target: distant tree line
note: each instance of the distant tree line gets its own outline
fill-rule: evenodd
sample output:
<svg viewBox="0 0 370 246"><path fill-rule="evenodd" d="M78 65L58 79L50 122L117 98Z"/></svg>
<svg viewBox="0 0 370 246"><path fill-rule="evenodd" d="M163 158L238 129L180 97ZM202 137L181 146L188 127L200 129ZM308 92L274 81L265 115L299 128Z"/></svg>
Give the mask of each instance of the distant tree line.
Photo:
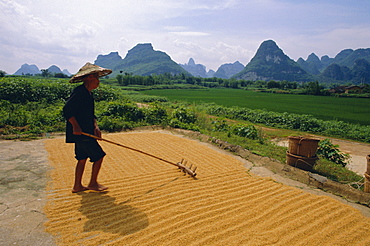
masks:
<svg viewBox="0 0 370 246"><path fill-rule="evenodd" d="M285 80L281 81L269 80L271 81L258 80L254 81L250 80L243 80L216 78L218 77L206 78L196 77L185 74L176 74L166 73L158 75L154 74L147 76L134 75L126 72L117 75L116 80L118 84L123 86L138 85L147 86L164 85L187 84L201 86L209 88L229 88L240 89L251 88L265 90L273 92L280 91L284 93L294 93L314 95L330 95L329 89L335 88L339 84L322 84L317 81L304 82L288 81ZM363 90L364 93L369 93L370 85L366 84Z"/></svg>
<svg viewBox="0 0 370 246"><path fill-rule="evenodd" d="M197 85L212 88L219 87L232 88L236 88L246 87L249 83L245 80L228 79L216 78L217 77L209 78L205 78L190 76L184 73L178 74L165 73L160 75L155 74L147 76L134 75L131 73L124 73L116 75L116 79L119 84L123 86L136 85L141 85L148 86L164 84L172 85L173 84L184 84Z"/></svg>
<svg viewBox="0 0 370 246"><path fill-rule="evenodd" d="M47 69L41 69L41 76L44 77L48 77L63 78L68 78L71 77L63 73L52 73Z"/></svg>
<svg viewBox="0 0 370 246"><path fill-rule="evenodd" d="M39 74L35 74L25 73L27 74L22 73L23 76L41 76L45 78L55 77L56 78L69 78L72 76L69 76L61 72L59 73L53 73L51 72L47 69L41 69L41 73ZM4 77L6 74L6 72L1 70L0 71L0 77Z"/></svg>

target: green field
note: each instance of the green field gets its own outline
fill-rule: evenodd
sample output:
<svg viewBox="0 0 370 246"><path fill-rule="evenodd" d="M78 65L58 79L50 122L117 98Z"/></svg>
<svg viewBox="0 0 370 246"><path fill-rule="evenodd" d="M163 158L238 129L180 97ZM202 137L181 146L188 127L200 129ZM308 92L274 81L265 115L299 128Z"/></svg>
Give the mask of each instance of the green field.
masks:
<svg viewBox="0 0 370 246"><path fill-rule="evenodd" d="M247 90L229 89L192 90L170 90L157 90L143 91L142 94L163 96L172 101L175 100L193 102L204 102L209 103L213 102L219 105L230 107L235 106L243 107L253 109L264 109L270 111L312 115L316 118L326 120L338 120L350 123L365 125L370 125L370 99L364 98L353 98L321 96L286 94L264 93Z"/></svg>

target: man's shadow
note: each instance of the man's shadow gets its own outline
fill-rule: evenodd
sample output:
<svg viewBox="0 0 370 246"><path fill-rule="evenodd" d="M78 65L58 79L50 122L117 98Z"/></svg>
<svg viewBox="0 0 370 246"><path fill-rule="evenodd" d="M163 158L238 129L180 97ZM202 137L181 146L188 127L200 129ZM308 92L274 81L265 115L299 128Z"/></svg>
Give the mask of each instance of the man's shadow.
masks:
<svg viewBox="0 0 370 246"><path fill-rule="evenodd" d="M88 192L90 193L81 193L81 206L78 210L89 219L84 226L84 231L103 231L116 234L127 235L140 231L149 225L147 215L138 209L124 203L115 204L115 198L110 196L106 193Z"/></svg>

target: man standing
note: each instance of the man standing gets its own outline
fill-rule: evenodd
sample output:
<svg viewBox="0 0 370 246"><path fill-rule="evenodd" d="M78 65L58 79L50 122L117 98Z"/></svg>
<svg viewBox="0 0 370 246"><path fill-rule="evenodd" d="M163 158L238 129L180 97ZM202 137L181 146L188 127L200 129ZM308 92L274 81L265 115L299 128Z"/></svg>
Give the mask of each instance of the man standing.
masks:
<svg viewBox="0 0 370 246"><path fill-rule="evenodd" d="M105 155L106 155L99 144L95 139L82 135L82 132L91 134L101 138L101 132L97 124L94 109L94 100L91 91L99 86L99 77L105 76L111 73L112 71L87 62L79 71L76 75L73 76L69 82L71 83L84 82L81 85L76 87L67 101L63 109L63 114L67 121L66 132L66 143L75 143L75 158L77 159L77 163L75 171L75 180L72 192L75 193L87 190L103 191L109 188L102 185L97 182L98 175ZM84 171L87 158L93 163L91 177L89 184L86 187L82 185L82 178Z"/></svg>

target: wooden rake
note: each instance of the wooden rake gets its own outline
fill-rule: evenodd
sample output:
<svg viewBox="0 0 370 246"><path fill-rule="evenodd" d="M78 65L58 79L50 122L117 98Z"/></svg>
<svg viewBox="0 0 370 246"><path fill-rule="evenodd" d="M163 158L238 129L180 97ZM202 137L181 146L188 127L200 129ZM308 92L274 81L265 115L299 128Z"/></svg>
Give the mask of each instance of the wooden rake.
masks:
<svg viewBox="0 0 370 246"><path fill-rule="evenodd" d="M88 136L97 140L105 141L106 142L117 145L118 146L123 147L130 150L138 152L157 159L167 163L173 165L177 167L183 172L186 174L188 174L192 177L194 177L196 176L196 172L197 167L192 165L191 163L189 167L186 166L187 162L186 160L182 159L181 162L175 163L169 161L151 154L145 152L134 148L117 143L109 140L98 137L97 136L82 132L82 135Z"/></svg>

